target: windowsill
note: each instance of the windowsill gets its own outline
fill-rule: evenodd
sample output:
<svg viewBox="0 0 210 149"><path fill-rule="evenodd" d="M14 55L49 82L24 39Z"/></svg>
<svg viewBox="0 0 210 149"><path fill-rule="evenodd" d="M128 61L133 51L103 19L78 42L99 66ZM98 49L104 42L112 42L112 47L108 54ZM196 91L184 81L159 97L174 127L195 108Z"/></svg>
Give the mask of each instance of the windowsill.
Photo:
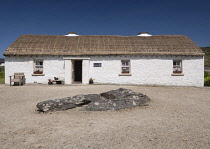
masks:
<svg viewBox="0 0 210 149"><path fill-rule="evenodd" d="M32 76L45 76L45 74L32 74Z"/></svg>
<svg viewBox="0 0 210 149"><path fill-rule="evenodd" d="M131 76L133 74L127 73L120 73L119 76Z"/></svg>
<svg viewBox="0 0 210 149"><path fill-rule="evenodd" d="M184 76L184 74L182 73L173 73L170 75L175 76Z"/></svg>

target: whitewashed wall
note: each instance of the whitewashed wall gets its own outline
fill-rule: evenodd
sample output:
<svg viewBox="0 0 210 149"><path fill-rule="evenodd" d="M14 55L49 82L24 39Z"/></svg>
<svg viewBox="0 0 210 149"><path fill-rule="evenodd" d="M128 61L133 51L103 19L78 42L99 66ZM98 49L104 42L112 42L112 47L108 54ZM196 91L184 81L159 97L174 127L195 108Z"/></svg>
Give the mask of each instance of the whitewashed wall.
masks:
<svg viewBox="0 0 210 149"><path fill-rule="evenodd" d="M192 56L188 57L182 56L175 57L169 56L142 56L124 57L126 56L118 57L114 57L92 57L90 60L89 77L95 79L94 82L98 83L129 84L155 85L160 85L183 86L196 86L200 87L204 85L204 61L202 56L198 57ZM184 76L172 76L173 70L173 59L182 60L183 72ZM121 60L130 60L131 66L131 76L120 76L121 68ZM102 67L93 67L93 63L102 63Z"/></svg>
<svg viewBox="0 0 210 149"><path fill-rule="evenodd" d="M24 72L26 79L26 83L41 83L46 84L48 83L48 79L54 79L54 77L63 78L64 80L64 62L63 57L56 56L54 57L46 57L48 56L39 57L31 56L33 57L25 56L12 56L8 57L9 56L5 57L5 83L8 84L9 84L9 76L14 75L15 72ZM34 59L42 59L44 60L43 67L44 70L43 71L44 76L34 76L32 75L34 70Z"/></svg>
<svg viewBox="0 0 210 149"><path fill-rule="evenodd" d="M88 84L89 78L93 78L95 83L123 84L130 84L153 85L160 85L183 86L195 86L199 87L203 86L204 82L204 60L202 56L188 56L190 57L180 56L177 57L173 56L133 56L129 57L123 56L95 56L91 56L90 59L83 59L83 84ZM71 84L71 59L66 59L60 56L50 57L45 56L41 57L15 56L10 57L5 57L5 79L6 84L9 84L9 76L14 74L14 72L24 72L26 77L26 83L42 83L46 84L48 81L48 79L54 79L52 77L65 78L65 84ZM33 72L33 67L34 59L44 59L44 76L32 76ZM173 68L173 61L174 59L182 60L183 70L183 76L172 76ZM120 76L121 68L121 60L130 60L131 66L131 76ZM102 63L102 67L93 67L93 63Z"/></svg>

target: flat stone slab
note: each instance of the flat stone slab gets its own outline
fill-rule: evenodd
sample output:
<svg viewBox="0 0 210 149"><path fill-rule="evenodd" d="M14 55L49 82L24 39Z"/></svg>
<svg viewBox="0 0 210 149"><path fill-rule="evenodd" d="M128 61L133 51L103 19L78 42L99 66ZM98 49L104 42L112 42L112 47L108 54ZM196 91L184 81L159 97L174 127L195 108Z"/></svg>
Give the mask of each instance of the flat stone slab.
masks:
<svg viewBox="0 0 210 149"><path fill-rule="evenodd" d="M98 94L78 95L70 97L62 98L63 99L47 100L39 103L35 106L39 109L39 111L45 112L50 111L60 111L74 108L84 106L83 110L92 111L100 111L113 110L117 110L139 106L143 106L148 105L149 100L151 99L147 96L143 94L135 92L129 89L119 88L119 89L106 92Z"/></svg>

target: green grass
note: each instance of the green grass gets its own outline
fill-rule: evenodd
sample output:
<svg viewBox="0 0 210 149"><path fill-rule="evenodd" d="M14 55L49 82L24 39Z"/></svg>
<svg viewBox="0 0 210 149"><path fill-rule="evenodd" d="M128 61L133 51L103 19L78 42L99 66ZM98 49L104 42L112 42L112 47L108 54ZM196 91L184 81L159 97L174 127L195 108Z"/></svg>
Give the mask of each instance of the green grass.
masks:
<svg viewBox="0 0 210 149"><path fill-rule="evenodd" d="M204 70L204 86L210 86L210 75L206 72Z"/></svg>
<svg viewBox="0 0 210 149"><path fill-rule="evenodd" d="M205 77L204 80L204 86L210 86L210 77Z"/></svg>
<svg viewBox="0 0 210 149"><path fill-rule="evenodd" d="M205 53L204 60L204 66L206 67L210 67L210 47L200 47L203 51Z"/></svg>
<svg viewBox="0 0 210 149"><path fill-rule="evenodd" d="M5 82L5 78L0 78L0 84L4 84Z"/></svg>
<svg viewBox="0 0 210 149"><path fill-rule="evenodd" d="M5 76L4 71L4 67L0 67L0 84L4 84L5 82Z"/></svg>

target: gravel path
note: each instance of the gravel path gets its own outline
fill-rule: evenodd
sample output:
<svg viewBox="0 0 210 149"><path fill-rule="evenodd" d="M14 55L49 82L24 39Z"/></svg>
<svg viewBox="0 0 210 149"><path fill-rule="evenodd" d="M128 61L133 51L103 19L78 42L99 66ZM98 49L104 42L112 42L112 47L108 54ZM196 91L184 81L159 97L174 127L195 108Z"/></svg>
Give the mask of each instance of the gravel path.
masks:
<svg viewBox="0 0 210 149"><path fill-rule="evenodd" d="M0 148L3 149L30 149L34 148L59 149L141 149L145 148L152 149L184 149L188 148L192 149L210 149L210 88L180 87L157 87L135 86L100 85L78 86L60 86L56 85L52 86L44 85L39 85L11 86L0 85ZM36 104L41 101L51 99L62 98L79 94L89 94L98 93L120 88L121 87L127 88L148 95L152 100L148 106L116 111L102 111L98 112L80 111L80 108L63 111L59 111L45 114L36 112Z"/></svg>

